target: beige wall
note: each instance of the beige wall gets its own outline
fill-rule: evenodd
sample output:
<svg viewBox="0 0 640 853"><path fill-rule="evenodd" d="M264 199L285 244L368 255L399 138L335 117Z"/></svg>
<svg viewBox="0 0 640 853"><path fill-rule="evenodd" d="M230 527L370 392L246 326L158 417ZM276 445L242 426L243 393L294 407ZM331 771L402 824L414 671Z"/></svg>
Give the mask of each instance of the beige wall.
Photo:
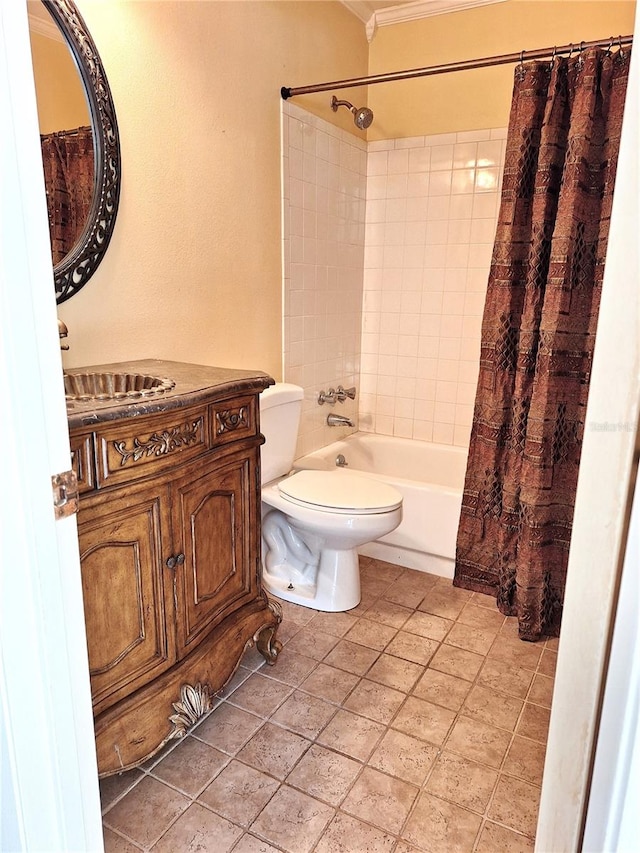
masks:
<svg viewBox="0 0 640 853"><path fill-rule="evenodd" d="M58 312L69 326L70 351L64 357L68 367L141 357L158 357L226 366L260 368L280 377L281 356L280 87L337 77L366 74L368 46L361 23L338 2L147 2L77 0L101 55L115 102L122 145L122 193L114 237L101 266L82 291L61 306ZM327 96L305 99L307 108L333 115L325 106Z"/></svg>
<svg viewBox="0 0 640 853"><path fill-rule="evenodd" d="M508 0L502 3L428 18L419 21L380 28L370 47L369 73L374 74L441 64L562 44L606 38L613 34L628 34L633 32L635 3L614 0L550 0ZM506 126L508 122L514 65L506 65L370 86L369 105L376 116L367 139L373 140Z"/></svg>
<svg viewBox="0 0 640 853"><path fill-rule="evenodd" d="M44 134L62 130L72 129L90 124L89 114L83 86L66 43L32 32L30 36L36 91L40 132Z"/></svg>

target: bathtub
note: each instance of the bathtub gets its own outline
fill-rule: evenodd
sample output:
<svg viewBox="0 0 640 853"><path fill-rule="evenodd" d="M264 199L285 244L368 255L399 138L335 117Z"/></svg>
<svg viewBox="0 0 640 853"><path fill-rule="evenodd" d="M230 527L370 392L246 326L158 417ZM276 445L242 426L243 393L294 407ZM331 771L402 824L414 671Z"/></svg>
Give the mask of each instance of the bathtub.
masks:
<svg viewBox="0 0 640 853"><path fill-rule="evenodd" d="M447 577L453 578L456 536L460 513L467 455L467 448L458 447L365 433L357 433L297 459L293 468L334 468L339 454L344 456L348 464L348 470L392 484L403 495L403 519L398 528L390 534L361 548L359 553L399 565Z"/></svg>

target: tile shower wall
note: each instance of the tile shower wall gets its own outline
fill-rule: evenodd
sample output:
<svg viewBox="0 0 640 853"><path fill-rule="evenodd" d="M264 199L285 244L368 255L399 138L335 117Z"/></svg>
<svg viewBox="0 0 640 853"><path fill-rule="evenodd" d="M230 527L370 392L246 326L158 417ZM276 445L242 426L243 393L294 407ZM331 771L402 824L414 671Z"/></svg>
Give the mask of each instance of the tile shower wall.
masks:
<svg viewBox="0 0 640 853"><path fill-rule="evenodd" d="M506 128L383 141L368 144L286 101L283 106L284 379L304 387L305 397L297 456L323 446L353 430L326 427L326 415L331 410L357 419L360 430L467 447L477 379L482 314L496 225L506 137ZM358 400L330 407L317 405L317 392L341 384L358 386Z"/></svg>
<svg viewBox="0 0 640 853"><path fill-rule="evenodd" d="M368 150L363 319L359 413L359 428L364 431L463 446L468 445L479 362L481 320L497 218L506 134L504 128L370 143Z"/></svg>
<svg viewBox="0 0 640 853"><path fill-rule="evenodd" d="M283 184L284 351L283 374L285 380L304 387L304 401L297 456L321 447L354 430L326 426L326 416L331 411L356 419L358 400L332 406L317 404L318 391L342 384L346 387L359 385L362 315L367 143L288 102L282 102Z"/></svg>

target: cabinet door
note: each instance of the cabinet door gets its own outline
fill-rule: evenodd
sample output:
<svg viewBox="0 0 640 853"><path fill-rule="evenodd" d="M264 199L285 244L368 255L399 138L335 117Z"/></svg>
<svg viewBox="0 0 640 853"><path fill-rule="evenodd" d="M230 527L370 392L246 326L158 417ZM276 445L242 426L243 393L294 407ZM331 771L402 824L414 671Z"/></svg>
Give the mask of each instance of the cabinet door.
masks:
<svg viewBox="0 0 640 853"><path fill-rule="evenodd" d="M206 467L195 467L173 485L172 512L174 543L180 541L180 559L176 569L177 628L178 656L183 656L216 624L253 595L256 587L255 571L251 571L252 549L250 545L251 523L255 524L257 451L253 449L210 461Z"/></svg>
<svg viewBox="0 0 640 853"><path fill-rule="evenodd" d="M88 651L94 711L98 713L154 678L170 666L175 660L175 637L172 607L172 575L163 563L163 535L169 535L168 494L166 487L159 489L157 485L153 488L131 487L89 497L81 502L78 520L81 566Z"/></svg>

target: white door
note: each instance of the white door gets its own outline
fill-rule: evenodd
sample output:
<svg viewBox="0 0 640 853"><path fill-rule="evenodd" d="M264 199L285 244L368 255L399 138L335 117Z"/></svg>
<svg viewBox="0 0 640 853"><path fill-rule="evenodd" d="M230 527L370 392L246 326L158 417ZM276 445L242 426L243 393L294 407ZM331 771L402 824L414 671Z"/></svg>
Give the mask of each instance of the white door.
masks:
<svg viewBox="0 0 640 853"><path fill-rule="evenodd" d="M0 283L1 289L0 318L0 506L0 786L2 790L1 851L101 851L103 847L75 517L54 521L51 475L70 469L70 460L44 188L25 2L0 2Z"/></svg>

